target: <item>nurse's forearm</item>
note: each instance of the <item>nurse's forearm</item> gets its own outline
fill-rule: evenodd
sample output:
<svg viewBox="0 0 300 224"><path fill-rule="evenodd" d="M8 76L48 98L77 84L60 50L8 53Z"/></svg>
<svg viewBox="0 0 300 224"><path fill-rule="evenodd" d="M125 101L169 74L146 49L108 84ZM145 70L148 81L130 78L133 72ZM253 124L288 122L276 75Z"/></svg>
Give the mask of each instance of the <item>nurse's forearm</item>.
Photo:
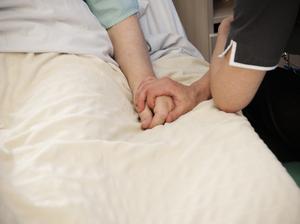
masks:
<svg viewBox="0 0 300 224"><path fill-rule="evenodd" d="M236 67L229 65L230 58L231 54L231 50L223 57L218 57L224 50L228 35L230 27L230 18L221 23L219 30L215 49L211 60L210 73L210 81L211 91L212 97L217 108L223 111L228 112L236 112L246 107L250 102L254 96L258 88L264 77L265 72L257 70Z"/></svg>
<svg viewBox="0 0 300 224"><path fill-rule="evenodd" d="M131 16L126 19L110 28L108 31L109 35L114 47L114 56L120 67L127 79L131 89L134 93L140 82L148 76L154 76L154 74L148 52L146 43L137 18L136 16Z"/></svg>

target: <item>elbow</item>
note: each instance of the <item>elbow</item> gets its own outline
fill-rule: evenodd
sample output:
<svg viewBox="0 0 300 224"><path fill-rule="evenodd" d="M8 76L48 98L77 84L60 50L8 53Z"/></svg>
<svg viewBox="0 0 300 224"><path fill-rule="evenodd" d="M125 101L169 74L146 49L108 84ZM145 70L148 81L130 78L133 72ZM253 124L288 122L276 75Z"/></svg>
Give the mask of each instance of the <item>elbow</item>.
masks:
<svg viewBox="0 0 300 224"><path fill-rule="evenodd" d="M248 73L245 73L245 77L242 69L241 74L236 71L236 73L232 73L223 68L222 72L216 74L212 74L211 84L210 88L213 100L216 107L220 110L229 113L235 113L240 111L243 109L251 102L255 95L259 86L262 76L256 77L256 80L252 73L252 77L249 73L249 78L246 79ZM250 78L254 79L249 81Z"/></svg>
<svg viewBox="0 0 300 224"><path fill-rule="evenodd" d="M218 109L221 111L228 113L236 113L240 111L245 108L248 104L249 102L245 100L234 97L218 96L213 96L213 100L216 107Z"/></svg>
<svg viewBox="0 0 300 224"><path fill-rule="evenodd" d="M241 107L238 105L234 105L224 102L226 103L215 102L215 104L216 108L220 110L221 111L228 113L236 113L243 109L243 107Z"/></svg>

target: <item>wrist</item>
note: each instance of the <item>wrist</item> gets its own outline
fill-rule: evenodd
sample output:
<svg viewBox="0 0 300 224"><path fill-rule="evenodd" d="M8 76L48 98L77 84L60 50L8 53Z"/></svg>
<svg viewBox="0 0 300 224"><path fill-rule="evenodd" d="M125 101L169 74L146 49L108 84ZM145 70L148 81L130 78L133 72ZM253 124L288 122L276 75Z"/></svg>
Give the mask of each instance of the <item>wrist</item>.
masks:
<svg viewBox="0 0 300 224"><path fill-rule="evenodd" d="M195 82L190 86L193 92L193 94L195 98L197 104L203 101L208 100L211 98L211 94L210 87L209 77L208 72L206 75L199 80Z"/></svg>

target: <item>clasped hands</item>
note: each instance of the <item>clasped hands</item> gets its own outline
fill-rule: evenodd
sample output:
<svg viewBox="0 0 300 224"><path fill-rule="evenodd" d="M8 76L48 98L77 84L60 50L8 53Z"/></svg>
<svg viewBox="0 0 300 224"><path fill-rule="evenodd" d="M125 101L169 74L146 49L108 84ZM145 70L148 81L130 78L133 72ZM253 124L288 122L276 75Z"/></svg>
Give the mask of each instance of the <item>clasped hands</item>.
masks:
<svg viewBox="0 0 300 224"><path fill-rule="evenodd" d="M134 98L135 108L139 115L141 122L142 129L149 129L161 124L173 122L182 115L190 111L199 103L205 100L211 99L211 88L210 84L211 80L211 74L220 69L220 60L218 56L224 49L226 40L229 32L231 23L234 18L229 17L224 19L218 29L218 37L215 50L214 51L210 68L206 74L189 86L181 84L167 77L157 79L154 75L144 78L140 83L134 92Z"/></svg>
<svg viewBox="0 0 300 224"><path fill-rule="evenodd" d="M135 108L139 115L140 120L142 129L150 129L158 125L161 125L175 121L177 118L193 109L198 103L197 98L197 91L191 86L187 86L179 83L167 77L158 79L153 76L144 79L139 85L134 94L134 98Z"/></svg>

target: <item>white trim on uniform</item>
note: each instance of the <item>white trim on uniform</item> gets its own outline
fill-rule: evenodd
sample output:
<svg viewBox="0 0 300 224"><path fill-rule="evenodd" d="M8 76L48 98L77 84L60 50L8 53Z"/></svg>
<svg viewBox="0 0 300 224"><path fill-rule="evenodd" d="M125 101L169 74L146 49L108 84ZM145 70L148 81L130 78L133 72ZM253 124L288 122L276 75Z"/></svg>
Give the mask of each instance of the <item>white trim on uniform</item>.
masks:
<svg viewBox="0 0 300 224"><path fill-rule="evenodd" d="M229 52L230 48L231 49L231 53L229 61L229 65L235 67L243 68L248 69L258 70L263 71L268 71L273 70L279 65L277 65L270 67L266 67L253 65L245 64L237 62L234 61L237 47L237 43L234 41L232 39L228 47L217 57L222 58Z"/></svg>

